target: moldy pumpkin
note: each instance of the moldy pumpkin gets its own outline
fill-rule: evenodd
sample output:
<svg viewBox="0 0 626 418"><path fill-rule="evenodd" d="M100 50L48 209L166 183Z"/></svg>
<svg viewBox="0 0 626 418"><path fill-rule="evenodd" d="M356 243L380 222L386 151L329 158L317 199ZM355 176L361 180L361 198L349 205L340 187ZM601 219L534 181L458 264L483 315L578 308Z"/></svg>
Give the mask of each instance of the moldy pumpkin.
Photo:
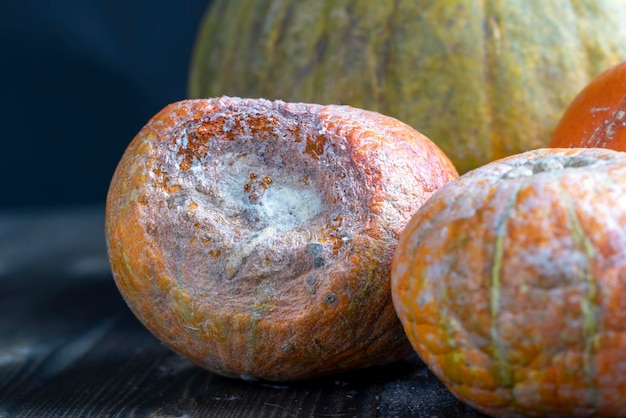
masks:
<svg viewBox="0 0 626 418"><path fill-rule="evenodd" d="M544 149L528 152L494 162L470 172L439 190L417 211L401 237L392 267L392 291L394 303L408 336L421 358L458 398L489 415L507 417L536 416L572 417L576 416L621 417L626 409L626 154L605 149Z"/></svg>
<svg viewBox="0 0 626 418"><path fill-rule="evenodd" d="M389 284L391 259L399 236L412 214L435 190L458 176L450 161L430 140L403 123L380 114L344 106L333 106L223 97L213 99L183 101L169 105L151 119L128 146L114 174L107 198L106 235L111 266L118 288L133 312L159 339L200 366L226 376L278 380L300 379L396 361L412 351L392 305Z"/></svg>

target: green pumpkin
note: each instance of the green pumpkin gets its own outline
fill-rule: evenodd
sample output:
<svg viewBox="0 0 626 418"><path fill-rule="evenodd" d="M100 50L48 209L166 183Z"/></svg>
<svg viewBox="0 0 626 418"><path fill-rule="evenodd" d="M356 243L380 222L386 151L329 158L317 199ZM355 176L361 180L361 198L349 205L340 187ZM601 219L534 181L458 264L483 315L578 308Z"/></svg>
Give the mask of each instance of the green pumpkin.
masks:
<svg viewBox="0 0 626 418"><path fill-rule="evenodd" d="M404 121L435 141L462 172L504 156L548 145L551 133L563 111L577 93L597 74L610 65L626 58L626 2L614 0L434 1L414 0L214 0L207 12L198 35L191 67L188 92L190 97L241 96L330 104L345 104L377 111Z"/></svg>

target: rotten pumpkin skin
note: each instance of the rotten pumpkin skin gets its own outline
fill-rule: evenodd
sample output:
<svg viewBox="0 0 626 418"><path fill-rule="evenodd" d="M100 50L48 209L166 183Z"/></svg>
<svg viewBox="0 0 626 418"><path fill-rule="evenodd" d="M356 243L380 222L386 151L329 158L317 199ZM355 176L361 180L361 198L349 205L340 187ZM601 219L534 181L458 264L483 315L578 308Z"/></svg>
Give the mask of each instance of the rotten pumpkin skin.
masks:
<svg viewBox="0 0 626 418"><path fill-rule="evenodd" d="M224 94L329 104L339 103L377 111L399 119L423 133L439 145L461 173L508 155L547 146L553 130L566 107L580 90L606 67L626 58L626 3L622 0L533 0L521 1L331 0L214 0L206 15L197 37L189 78L188 94L192 97L212 97Z"/></svg>
<svg viewBox="0 0 626 418"><path fill-rule="evenodd" d="M409 338L418 354L455 396L482 412L495 417L569 417L580 416L609 417L622 416L626 408L626 187L626 154L604 149L544 149L528 152L497 161L470 172L439 190L416 213L402 235L392 265L392 292L394 304Z"/></svg>
<svg viewBox="0 0 626 418"><path fill-rule="evenodd" d="M186 100L169 105L149 121L127 148L113 176L106 205L106 236L112 271L121 294L142 323L172 349L210 371L231 377L294 380L392 362L412 351L393 308L389 287L391 258L400 234L414 211L437 189L458 176L451 162L429 139L403 123L377 113L346 107L222 97L204 100Z"/></svg>
<svg viewBox="0 0 626 418"><path fill-rule="evenodd" d="M571 148L580 147L591 148L595 147L606 148L621 151L626 151L626 61L623 61L608 68L595 78L575 97L562 116L551 138L550 146L554 148L571 147Z"/></svg>

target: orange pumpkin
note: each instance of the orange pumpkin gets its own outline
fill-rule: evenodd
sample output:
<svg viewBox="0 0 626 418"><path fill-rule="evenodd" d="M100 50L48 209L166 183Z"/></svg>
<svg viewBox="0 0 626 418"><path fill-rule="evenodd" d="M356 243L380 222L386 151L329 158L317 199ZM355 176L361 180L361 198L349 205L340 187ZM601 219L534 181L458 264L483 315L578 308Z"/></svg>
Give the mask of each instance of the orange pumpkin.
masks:
<svg viewBox="0 0 626 418"><path fill-rule="evenodd" d="M553 133L550 145L552 147L599 147L622 151L626 151L626 60L608 68L595 78L578 94L565 111Z"/></svg>
<svg viewBox="0 0 626 418"><path fill-rule="evenodd" d="M412 214L436 189L459 175L442 151L420 133L391 117L346 106L326 106L223 97L204 100L187 100L167 106L146 125L127 148L114 174L107 199L106 234L111 265L118 288L134 313L159 339L197 364L224 376L291 381L390 362L404 357L412 350L392 305L389 282L391 259L399 236Z"/></svg>
<svg viewBox="0 0 626 418"><path fill-rule="evenodd" d="M416 213L401 236L392 265L392 292L394 304L408 336L419 356L456 396L481 411L492 416L622 416L626 410L626 154L605 149L544 149L527 152L494 162L472 171L437 191Z"/></svg>

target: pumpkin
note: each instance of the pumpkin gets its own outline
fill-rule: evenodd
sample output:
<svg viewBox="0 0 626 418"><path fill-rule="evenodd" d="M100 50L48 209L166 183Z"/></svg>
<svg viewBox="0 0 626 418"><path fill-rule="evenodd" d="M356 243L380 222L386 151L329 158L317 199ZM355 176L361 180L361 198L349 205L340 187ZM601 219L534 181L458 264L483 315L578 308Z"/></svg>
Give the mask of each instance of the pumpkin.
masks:
<svg viewBox="0 0 626 418"><path fill-rule="evenodd" d="M608 68L595 78L578 94L565 111L558 124L553 134L550 145L552 147L599 147L622 151L626 151L626 61L623 61Z"/></svg>
<svg viewBox="0 0 626 418"><path fill-rule="evenodd" d="M406 122L437 143L462 173L498 158L527 150L548 146L551 133L563 111L577 93L604 68L626 57L626 3L622 0L570 0L498 2L405 0L399 1L349 0L214 0L201 25L196 41L189 76L188 95L195 98L225 95L347 105L378 111Z"/></svg>
<svg viewBox="0 0 626 418"><path fill-rule="evenodd" d="M389 285L391 260L398 238L414 211L437 189L458 176L451 162L430 140L403 123L378 113L347 107L223 97L206 100L186 100L169 105L151 119L128 146L114 174L107 197L106 216L107 249L117 287L137 318L165 344L200 366L222 375L247 379L296 380L397 361L412 351L393 307Z"/></svg>
<svg viewBox="0 0 626 418"><path fill-rule="evenodd" d="M409 338L420 357L457 397L482 412L495 417L548 416L570 417L579 416L616 417L626 412L626 187L626 154L611 149L536 149L494 162L466 174L438 190L416 213L401 236L392 265L392 292L394 304Z"/></svg>

